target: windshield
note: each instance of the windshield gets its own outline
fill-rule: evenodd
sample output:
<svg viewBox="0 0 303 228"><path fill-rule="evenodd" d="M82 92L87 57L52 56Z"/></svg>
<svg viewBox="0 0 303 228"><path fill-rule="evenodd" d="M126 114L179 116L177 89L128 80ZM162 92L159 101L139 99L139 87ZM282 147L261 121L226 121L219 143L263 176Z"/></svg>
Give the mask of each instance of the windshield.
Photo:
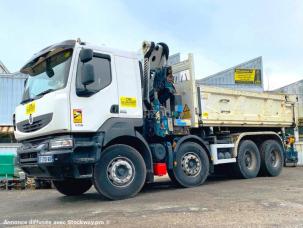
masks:
<svg viewBox="0 0 303 228"><path fill-rule="evenodd" d="M45 94L65 87L67 82L71 61L72 53L72 49L65 50L59 49L55 49L37 58L33 61L26 65L26 67L20 71L28 76L25 86L22 102L23 103L39 98Z"/></svg>

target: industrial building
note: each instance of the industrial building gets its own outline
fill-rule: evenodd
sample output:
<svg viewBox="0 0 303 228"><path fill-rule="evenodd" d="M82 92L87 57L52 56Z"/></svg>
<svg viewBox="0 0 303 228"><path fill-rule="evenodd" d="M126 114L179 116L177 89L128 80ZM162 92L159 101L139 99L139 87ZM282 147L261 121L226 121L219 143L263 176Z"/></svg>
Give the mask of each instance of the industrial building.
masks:
<svg viewBox="0 0 303 228"><path fill-rule="evenodd" d="M0 74L9 74L10 73L3 63L0 61Z"/></svg>
<svg viewBox="0 0 303 228"><path fill-rule="evenodd" d="M282 93L286 94L293 95L297 96L298 101L297 106L298 104L298 126L299 138L299 142L296 142L296 148L298 152L298 165L303 165L303 80L301 80L285 86L284 86L273 91L273 92L277 93Z"/></svg>
<svg viewBox="0 0 303 228"><path fill-rule="evenodd" d="M21 101L23 92L24 84L26 77L20 73L10 73L4 65L0 61L0 108L0 151L15 151L17 146L18 146L15 142L13 131L13 115L15 108Z"/></svg>
<svg viewBox="0 0 303 228"><path fill-rule="evenodd" d="M196 82L203 85L208 85L228 88L240 90L257 91L261 92L264 91L263 74L263 70L262 57L258 57L248 61L235 66L228 69L209 76L199 80Z"/></svg>
<svg viewBox="0 0 303 228"><path fill-rule="evenodd" d="M303 126L303 80L301 80L294 83L287 85L273 91L276 92L283 93L292 95L296 95L298 98L298 103L299 119L299 125L302 126Z"/></svg>

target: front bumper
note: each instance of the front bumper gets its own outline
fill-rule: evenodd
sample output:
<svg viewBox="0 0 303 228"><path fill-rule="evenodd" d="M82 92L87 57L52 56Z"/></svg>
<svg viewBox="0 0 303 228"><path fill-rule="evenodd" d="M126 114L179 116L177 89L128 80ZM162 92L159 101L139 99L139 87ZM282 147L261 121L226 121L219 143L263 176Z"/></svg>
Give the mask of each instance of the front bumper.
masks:
<svg viewBox="0 0 303 228"><path fill-rule="evenodd" d="M17 151L17 162L24 172L29 176L47 179L57 179L57 180L69 178L90 178L92 175L93 165L100 159L101 147L103 140L102 134L97 135L93 134L89 135L73 135L68 137L72 137L73 141L73 145L71 148L50 150L50 140L57 138L67 137L66 136L51 136L47 138L41 138L29 141L22 142L22 146ZM39 162L39 156L51 156L53 161L52 162L42 163Z"/></svg>

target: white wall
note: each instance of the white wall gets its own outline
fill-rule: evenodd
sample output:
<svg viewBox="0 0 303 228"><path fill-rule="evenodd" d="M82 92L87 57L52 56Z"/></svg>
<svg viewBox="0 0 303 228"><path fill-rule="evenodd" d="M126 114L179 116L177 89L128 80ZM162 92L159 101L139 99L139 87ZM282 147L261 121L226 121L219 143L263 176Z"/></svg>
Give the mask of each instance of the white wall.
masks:
<svg viewBox="0 0 303 228"><path fill-rule="evenodd" d="M17 153L17 149L20 145L21 144L13 143L0 143L0 153L12 153L16 154Z"/></svg>

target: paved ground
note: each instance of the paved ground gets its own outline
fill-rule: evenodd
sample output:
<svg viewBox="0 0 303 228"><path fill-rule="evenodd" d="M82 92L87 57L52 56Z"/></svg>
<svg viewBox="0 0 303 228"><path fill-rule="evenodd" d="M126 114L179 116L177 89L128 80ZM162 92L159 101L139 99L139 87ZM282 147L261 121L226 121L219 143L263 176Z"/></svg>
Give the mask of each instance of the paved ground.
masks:
<svg viewBox="0 0 303 228"><path fill-rule="evenodd" d="M143 190L137 197L121 201L109 201L99 196L93 188L85 195L78 197L65 197L53 190L0 191L0 223L45 223L82 224L86 222L122 227L139 227L146 226L153 227L172 226L176 227L191 226L258 226L262 225L275 226L303 227L303 167L299 168L285 168L282 174L275 178L268 178L260 177L248 180L233 180L222 178L210 178L204 186L188 189L179 189L172 186L167 178L161 178L160 182Z"/></svg>

